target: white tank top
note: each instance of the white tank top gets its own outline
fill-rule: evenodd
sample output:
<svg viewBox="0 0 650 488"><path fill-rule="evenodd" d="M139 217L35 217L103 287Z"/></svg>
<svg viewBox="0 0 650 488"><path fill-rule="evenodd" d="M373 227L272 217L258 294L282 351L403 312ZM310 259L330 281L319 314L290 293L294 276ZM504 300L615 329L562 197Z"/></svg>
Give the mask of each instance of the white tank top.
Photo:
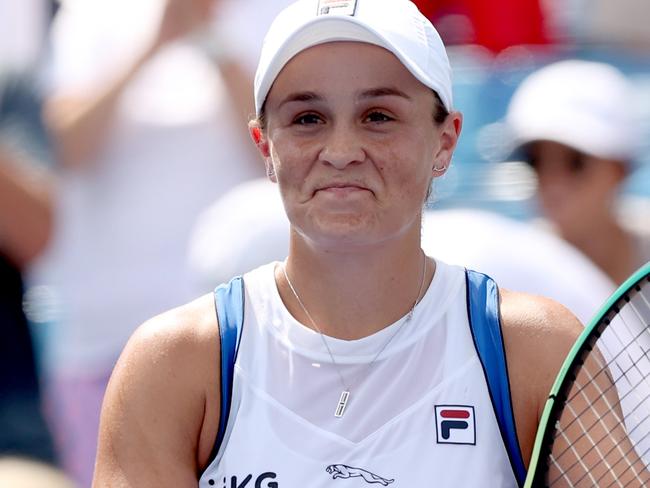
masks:
<svg viewBox="0 0 650 488"><path fill-rule="evenodd" d="M403 319L370 336L351 341L325 337L337 364L333 363L318 333L296 321L285 308L274 281L274 262L244 275L245 291L244 324L234 369L232 403L227 432L217 455L201 477L199 487L236 488L325 487L358 488L371 486L456 488L515 487L517 483L495 414L482 365L476 350L469 323L465 269L438 261L435 276L409 322ZM343 389L339 372L350 387L350 399L343 418L333 416ZM373 363L375 355L393 337Z"/></svg>

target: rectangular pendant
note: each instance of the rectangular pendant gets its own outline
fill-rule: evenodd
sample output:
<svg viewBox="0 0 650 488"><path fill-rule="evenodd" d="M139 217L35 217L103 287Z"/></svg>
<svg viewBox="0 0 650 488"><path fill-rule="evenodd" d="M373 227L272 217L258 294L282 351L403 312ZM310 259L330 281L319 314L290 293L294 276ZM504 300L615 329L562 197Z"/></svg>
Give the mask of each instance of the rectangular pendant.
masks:
<svg viewBox="0 0 650 488"><path fill-rule="evenodd" d="M345 390L344 389L341 394L335 413L335 417L340 418L343 416L345 411L350 394L350 392Z"/></svg>

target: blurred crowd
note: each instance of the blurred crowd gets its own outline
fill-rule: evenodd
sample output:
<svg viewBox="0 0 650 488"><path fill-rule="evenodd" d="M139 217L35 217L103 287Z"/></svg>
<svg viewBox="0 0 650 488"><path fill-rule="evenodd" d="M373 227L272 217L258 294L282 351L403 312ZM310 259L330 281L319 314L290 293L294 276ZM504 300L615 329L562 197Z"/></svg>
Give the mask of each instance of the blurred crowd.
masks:
<svg viewBox="0 0 650 488"><path fill-rule="evenodd" d="M130 334L147 318L210 291L220 283L268 261L284 259L288 244L288 225L276 187L264 176L264 166L248 137L247 122L253 111L252 86L257 56L270 21L291 0L0 0L0 482L0 486L91 486L101 400L113 366ZM423 221L423 246L429 255L487 272L505 287L549 296L567 305L584 323L622 280L650 258L650 147L643 144L650 139L650 3L643 0L414 0L448 43L455 75L456 105L465 115L465 125L452 170L434 190Z"/></svg>

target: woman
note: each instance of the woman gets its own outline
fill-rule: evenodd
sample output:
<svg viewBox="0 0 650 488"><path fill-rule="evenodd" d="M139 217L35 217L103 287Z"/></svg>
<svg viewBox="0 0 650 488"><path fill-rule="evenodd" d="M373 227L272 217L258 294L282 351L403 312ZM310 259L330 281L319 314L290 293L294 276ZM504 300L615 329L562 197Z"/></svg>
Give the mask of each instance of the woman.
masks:
<svg viewBox="0 0 650 488"><path fill-rule="evenodd" d="M258 118L251 125L251 135L265 161L270 178L278 184L291 225L290 252L285 263L272 263L244 275L243 300L240 280L219 288L216 301L210 295L150 320L134 334L113 374L103 408L95 486L218 487L341 486L425 486L503 486L514 486L523 479L538 419L555 374L581 327L572 315L553 301L500 290L500 328L497 289L486 277L427 257L420 248L421 215L432 181L447 170L462 126L462 115L452 109L450 71L445 49L434 29L409 0L299 1L279 15L267 36L256 76L255 95ZM505 360L487 359L476 351L486 346L481 334L491 325L502 332L510 375L508 388ZM228 334L238 307L244 312L238 350L231 350ZM507 408L493 407L490 397L499 394ZM491 353L504 356L500 339L495 341ZM227 382L234 368L232 390Z"/></svg>
<svg viewBox="0 0 650 488"><path fill-rule="evenodd" d="M639 165L641 140L640 121L635 115L633 88L623 74L614 67L605 63L572 59L553 63L532 73L517 89L510 103L506 119L513 133L516 152L530 164L537 176L540 211L550 229L585 255L615 283L620 284L639 267L650 260L650 225L647 215L647 206L639 205L638 212L633 206L620 213L622 186Z"/></svg>

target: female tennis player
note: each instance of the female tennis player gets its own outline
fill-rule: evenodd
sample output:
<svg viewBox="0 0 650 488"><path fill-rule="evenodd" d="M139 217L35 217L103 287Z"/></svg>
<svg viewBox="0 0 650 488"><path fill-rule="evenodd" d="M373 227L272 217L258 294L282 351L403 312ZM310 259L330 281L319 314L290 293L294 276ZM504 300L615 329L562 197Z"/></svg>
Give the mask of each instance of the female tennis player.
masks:
<svg viewBox="0 0 650 488"><path fill-rule="evenodd" d="M419 245L422 210L433 182L448 169L462 127L462 115L453 109L449 62L438 33L409 0L299 0L280 14L267 34L254 84L257 117L249 129L273 181L277 182L291 226L290 249L287 261L265 265L195 301L148 321L132 336L114 372L104 401L94 487L362 487L367 486L510 487L522 484L539 417L555 375L582 326L565 308L549 300L499 289L488 277L426 256Z"/></svg>

